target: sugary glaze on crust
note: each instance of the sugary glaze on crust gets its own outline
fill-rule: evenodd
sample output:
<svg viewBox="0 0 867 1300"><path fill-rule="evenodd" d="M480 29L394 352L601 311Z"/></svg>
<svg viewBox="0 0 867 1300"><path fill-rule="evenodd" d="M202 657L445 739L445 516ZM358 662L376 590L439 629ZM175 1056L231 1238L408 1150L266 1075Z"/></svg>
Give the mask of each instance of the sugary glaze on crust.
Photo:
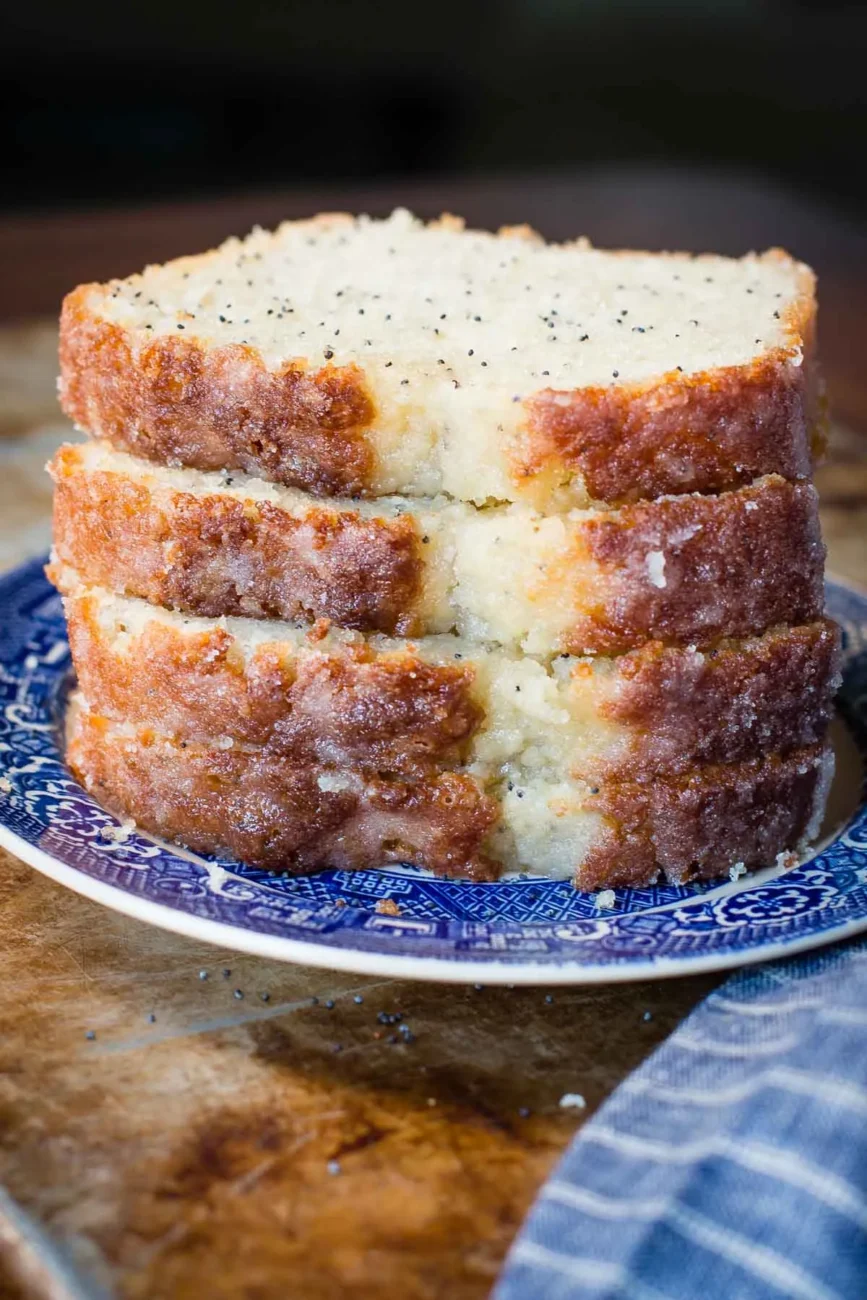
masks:
<svg viewBox="0 0 867 1300"><path fill-rule="evenodd" d="M367 869L388 861L411 861L442 874L494 880L504 866L520 865L491 855L497 832L509 831L509 806L466 772L444 772L412 782L366 777L356 769L331 770L277 757L264 750L172 742L149 729L115 725L73 702L68 721L68 763L78 779L104 806L150 830L203 852L227 853L253 865L297 874L322 868ZM673 881L718 875L738 861L749 867L773 863L776 856L814 834L830 777L831 759L824 747L816 746L782 758L773 757L727 767L713 766L651 783L615 783L595 791L576 785L573 816L584 819L584 851L574 865L576 885L586 889L650 883L661 875ZM532 867L544 873L549 864L537 860ZM525 788L528 798L538 793L528 781Z"/></svg>
<svg viewBox="0 0 867 1300"><path fill-rule="evenodd" d="M617 502L686 491L712 492L732 488L767 473L806 479L822 440L815 355L815 284L811 271L777 250L747 261L754 267L785 269L787 291L769 323L746 316L743 329L759 333L752 358L735 365L679 366L699 332L715 338L713 302L704 321L692 320L670 339L669 360L640 380L612 379L568 385L556 348L573 352L580 372L581 347L564 339L565 306L539 303L528 315L550 331L553 369L530 370L520 392L506 391L505 360L494 370L480 371L479 348L458 347L444 359L442 336L465 315L486 332L499 310L497 297L469 302L431 304L431 324L420 325L418 358L392 337L399 361L388 371L388 334L341 348L347 336L314 342L315 327L297 333L286 324L285 346L302 354L285 358L257 339L256 323L227 321L212 338L194 311L164 309L146 329L112 307L146 277L78 288L65 299L61 321L61 401L79 427L147 458L205 469L240 469L321 495L449 492L459 499L525 499L546 510L555 500ZM468 437L482 423L490 425L473 471L456 480L447 463L454 452L448 428ZM417 484L414 475L430 447L426 434L409 430L421 408L431 412L435 487ZM162 268L177 275L217 275L221 250ZM268 237L258 234L228 250L255 277ZM634 304L631 316L617 314L616 344L627 353L643 346ZM305 224L313 244L355 227L350 217L328 216ZM515 249L542 248L542 257L559 255L530 232L504 231L503 267ZM653 261L675 279L705 265L701 259L664 254ZM594 289L583 295L579 278L572 307L580 316L595 299ZM392 462L391 449L402 438L414 439L413 455ZM513 285L505 301L526 311L525 285ZM621 285L649 305L652 285ZM607 255L628 268L632 254ZM479 234L457 235L475 248ZM499 462L489 477L484 474L491 457ZM580 244L575 257L595 255ZM459 232L455 220L438 225Z"/></svg>
<svg viewBox="0 0 867 1300"><path fill-rule="evenodd" d="M358 366L270 372L254 349L241 344L210 351L178 338L159 339L135 352L121 327L90 317L80 302L90 285L66 298L61 319L61 406L76 425L124 450L164 464L179 463L203 470L237 469L322 496L378 495L373 480L376 452L374 395ZM514 499L526 497L543 507L546 482L554 496L561 485L578 475L587 496L599 502L619 503L684 491L713 492L734 488L770 472L792 479L808 478L825 441L821 423L807 427L807 387L814 379L808 364L794 370L786 355L769 355L753 365L683 378L675 373L647 386L541 392L523 402L524 421L508 459Z"/></svg>
<svg viewBox="0 0 867 1300"><path fill-rule="evenodd" d="M363 493L373 474L374 450L368 431L376 416L372 394L358 366L308 368L292 364L275 373L269 369L256 349L240 344L208 350L180 337L160 338L142 346L123 328L91 314L84 305L93 286L84 285L67 296L62 307L60 345L61 403L66 414L80 427L124 449L162 463L180 463L204 470L227 469L243 470L323 496Z"/></svg>
<svg viewBox="0 0 867 1300"><path fill-rule="evenodd" d="M454 766L464 759L484 711L473 695L474 669L463 663L427 663L411 649L379 654L361 640L328 650L320 645L321 629L314 628L308 644L299 648L279 642L279 626L273 642L257 646L247 662L232 633L219 623L183 634L170 624L154 620L147 623L128 651L116 653L102 629L93 597L83 595L66 599L68 634L79 683L91 706L115 719L149 725L162 732L200 741L228 736L239 743L261 746L291 761L414 775L437 766Z"/></svg>
<svg viewBox="0 0 867 1300"><path fill-rule="evenodd" d="M106 586L117 586L152 602L209 616L256 614L277 617L328 617L344 627L409 634L418 621L414 611L421 581L421 541L414 517L366 518L356 511L338 511L312 501L301 519L267 501L244 501L225 492L204 497L178 491L152 491L146 481L123 474L80 470L80 449L69 445L59 450L51 467L55 480L55 538L66 559Z"/></svg>
<svg viewBox="0 0 867 1300"><path fill-rule="evenodd" d="M661 876L674 883L718 877L738 861L748 869L772 863L778 854L816 836L833 770L833 756L829 747L818 745L784 756L772 756L733 765L708 766L682 775L652 782L609 784L587 801L587 807L603 815L606 829L577 872L576 883L580 889L644 885L653 878L654 863Z"/></svg>
<svg viewBox="0 0 867 1300"><path fill-rule="evenodd" d="M676 770L688 763L736 763L759 754L768 754L814 744L823 740L833 712L833 697L840 684L841 642L839 627L828 618L806 626L775 629L762 637L739 642L726 640L702 653L652 642L615 660L616 684L599 708L603 716L629 728L632 739L628 760L619 766L621 773L637 775Z"/></svg>
<svg viewBox="0 0 867 1300"><path fill-rule="evenodd" d="M804 623L820 615L824 600L823 582L825 551L819 522L817 494L812 484L791 484L775 477L743 489L708 499L692 495L623 507L616 515L588 519L578 543L590 553L601 574L595 601L577 618L568 635L569 644L607 652L631 648L649 635L664 641L711 643L718 637L751 635L778 623Z"/></svg>
<svg viewBox="0 0 867 1300"><path fill-rule="evenodd" d="M447 772L410 783L365 777L349 769L338 774L264 751L171 743L145 728L134 732L114 730L104 718L74 709L69 716L67 760L74 774L101 804L156 834L176 840L197 851L226 853L247 863L300 875L325 868L370 869L387 862L410 861L440 874L461 874L476 880L496 879L497 869L482 848L487 832L497 818L497 805L469 775Z"/></svg>
<svg viewBox="0 0 867 1300"><path fill-rule="evenodd" d="M577 777L646 779L704 763L729 763L815 743L824 737L839 676L839 631L829 619L702 651L652 644L618 658L560 660L546 672L539 695L539 668L491 651L456 640L451 654L447 638L407 643L338 639L318 626L304 639L274 624L272 637L244 646L245 626L142 616L147 607L77 587L75 576L55 566L49 573L64 592L69 640L80 686L93 709L112 718L147 725L167 735L200 741L227 737L302 761L414 775L438 767L473 762L498 770L530 750L539 762Z"/></svg>
<svg viewBox="0 0 867 1300"><path fill-rule="evenodd" d="M54 533L57 555L90 582L204 616L328 617L341 627L415 635L456 629L474 639L521 647L541 657L554 653L619 652L653 639L711 644L720 637L751 635L780 622L809 622L821 613L823 556L815 488L774 477L718 497L680 496L603 511L577 511L545 518L521 507L481 510L457 505L437 513L372 517L344 502L340 511L313 503L298 517L273 503L217 491L184 491L158 484L156 477L87 468L81 447L65 447L50 467L55 478Z"/></svg>
<svg viewBox="0 0 867 1300"><path fill-rule="evenodd" d="M793 480L810 478L813 459L824 450L824 430L818 418L807 426L808 386L819 382L810 360L795 370L783 353L766 355L752 365L695 376L667 375L663 380L645 386L588 388L572 393L546 391L528 400L522 460L515 459L514 474L528 478L566 471L580 475L592 499L607 502L630 502L680 492L717 492L740 486L771 472Z"/></svg>

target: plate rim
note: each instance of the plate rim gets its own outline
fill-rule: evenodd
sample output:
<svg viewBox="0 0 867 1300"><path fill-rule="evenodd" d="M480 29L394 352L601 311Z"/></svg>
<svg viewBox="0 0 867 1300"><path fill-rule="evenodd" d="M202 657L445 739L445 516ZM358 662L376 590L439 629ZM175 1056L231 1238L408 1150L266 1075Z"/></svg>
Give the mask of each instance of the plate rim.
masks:
<svg viewBox="0 0 867 1300"><path fill-rule="evenodd" d="M468 957L455 953L423 955L377 950L358 945L323 942L315 937L292 937L208 917L149 898L99 878L60 858L0 822L0 846L54 882L113 911L184 937L264 958L364 975L435 982L529 985L600 985L712 973L786 957L851 938L867 930L867 913L812 930L724 950L670 955L635 955L622 962L583 960L552 952L546 961L529 957L510 961L505 951ZM13 592L42 568L42 557L33 557L0 575L0 588ZM826 580L863 605L863 628L867 633L867 589L829 573ZM866 806L863 796L858 808L824 848L828 849L841 838ZM145 837L158 845L159 839Z"/></svg>
<svg viewBox="0 0 867 1300"><path fill-rule="evenodd" d="M857 936L867 929L867 914L837 927L744 950L693 957L641 959L619 966L560 961L556 964L523 962L511 964L481 958L471 961L441 957L412 957L283 937L211 920L140 897L87 875L29 843L0 823L0 846L55 882L114 911L192 939L267 959L356 974L447 983L495 985L507 984L536 986L625 983L717 972L778 959Z"/></svg>

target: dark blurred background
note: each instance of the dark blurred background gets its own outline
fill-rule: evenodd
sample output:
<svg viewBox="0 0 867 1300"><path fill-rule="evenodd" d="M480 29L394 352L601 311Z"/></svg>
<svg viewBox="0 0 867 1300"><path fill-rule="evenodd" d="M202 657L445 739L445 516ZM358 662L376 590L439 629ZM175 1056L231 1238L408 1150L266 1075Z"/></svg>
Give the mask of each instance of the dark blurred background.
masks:
<svg viewBox="0 0 867 1300"><path fill-rule="evenodd" d="M483 0L300 2L296 0L81 0L15 0L0 19L0 93L6 154L2 206L6 212L79 208L313 183L566 169L629 162L732 166L809 191L859 217L867 212L867 76L867 5L829 0L654 0Z"/></svg>
<svg viewBox="0 0 867 1300"><path fill-rule="evenodd" d="M596 244L736 253L780 243L815 266L822 278L823 346L837 410L867 410L867 369L854 354L852 339L867 337L867 4L832 0L255 0L7 0L0 17L0 95L3 149L0 192L0 320L55 314L62 295L77 282L128 274L146 263L211 246L229 234L334 207L382 214L402 203L426 218L451 209L481 227L527 221L551 239L587 234Z"/></svg>
<svg viewBox="0 0 867 1300"><path fill-rule="evenodd" d="M384 214L400 203L429 218L447 209L484 228L526 221L554 240L585 234L599 245L734 253L780 244L816 267L820 285L820 344L834 418L831 454L819 477L833 563L852 576L867 570L867 0L418 0L7 0L0 13L0 140L0 461L4 437L55 423L56 318L62 296L77 283L123 275L249 230L330 208ZM12 483L0 508L0 532L34 516L21 483ZM36 446L32 479L42 484L43 449Z"/></svg>

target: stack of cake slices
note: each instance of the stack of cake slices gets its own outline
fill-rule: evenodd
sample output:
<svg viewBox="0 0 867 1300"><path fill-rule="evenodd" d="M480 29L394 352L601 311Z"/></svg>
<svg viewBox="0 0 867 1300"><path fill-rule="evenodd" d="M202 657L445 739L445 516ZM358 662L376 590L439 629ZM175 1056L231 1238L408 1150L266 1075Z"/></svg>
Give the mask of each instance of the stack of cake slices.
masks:
<svg viewBox="0 0 867 1300"><path fill-rule="evenodd" d="M64 596L78 689L68 711L68 757L74 773L105 806L156 834L279 871L375 867L400 860L450 876L488 880L515 869L571 879L585 890L742 873L801 847L817 834L833 766L826 735L839 666L838 629L823 616L823 554L811 468L821 447L821 396L814 352L815 304L812 272L779 251L738 259L598 251L583 243L549 246L525 228L478 234L451 217L426 226L401 211L385 221L326 215L68 295L60 325L63 409L92 440L62 448L55 459L55 547L50 573Z"/></svg>

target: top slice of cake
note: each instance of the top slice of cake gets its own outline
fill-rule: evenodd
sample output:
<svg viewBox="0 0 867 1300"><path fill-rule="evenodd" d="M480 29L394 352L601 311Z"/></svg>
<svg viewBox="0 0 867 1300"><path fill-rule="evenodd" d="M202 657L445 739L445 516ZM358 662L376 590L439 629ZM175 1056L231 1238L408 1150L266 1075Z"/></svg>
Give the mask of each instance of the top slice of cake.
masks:
<svg viewBox="0 0 867 1300"><path fill-rule="evenodd" d="M586 243L548 245L527 228L475 233L451 216L427 226L400 210L384 221L331 214L283 226L104 285L83 285L66 297L61 324L61 398L65 411L85 430L150 459L208 470L239 469L322 495L446 494L474 502L527 500L542 509L639 499L689 491L716 492L773 472L794 479L808 476L819 439L819 387L814 358L815 302L813 272L779 250L735 259L595 250Z"/></svg>

